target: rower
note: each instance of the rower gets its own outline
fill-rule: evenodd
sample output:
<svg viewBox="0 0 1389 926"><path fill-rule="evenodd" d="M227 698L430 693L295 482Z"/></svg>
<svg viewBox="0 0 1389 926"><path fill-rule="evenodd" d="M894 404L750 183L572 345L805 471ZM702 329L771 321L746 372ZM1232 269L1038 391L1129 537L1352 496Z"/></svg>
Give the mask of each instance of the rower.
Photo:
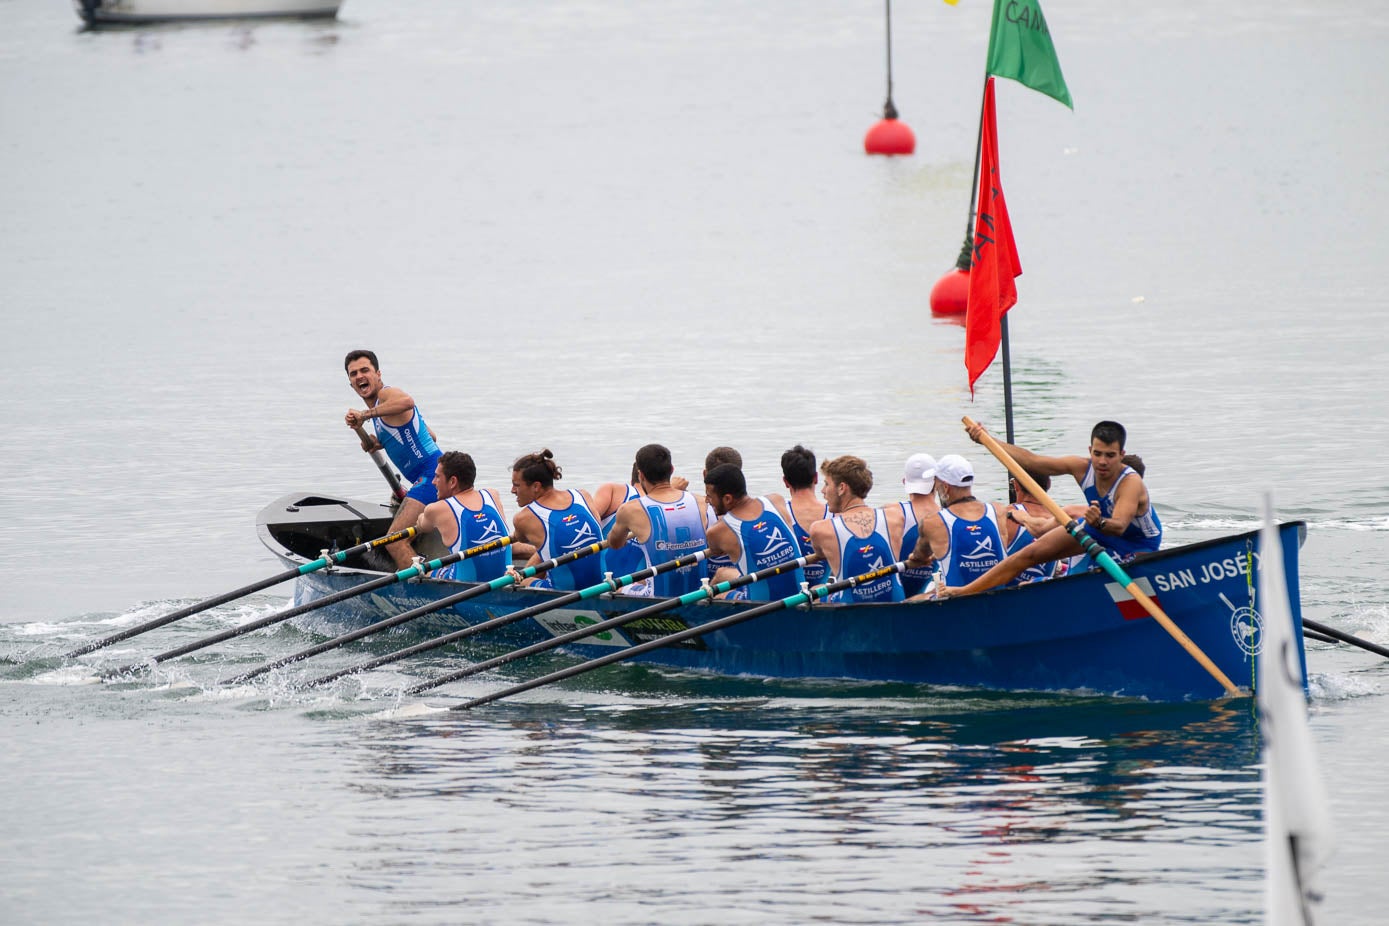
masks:
<svg viewBox="0 0 1389 926"><path fill-rule="evenodd" d="M521 508L514 520L514 536L534 545L536 551L527 564L531 565L560 556L601 541L601 527L594 513L594 502L585 490L559 490L553 483L563 476L549 449L519 457L512 466L511 490ZM602 581L602 566L598 556L591 556L551 569L545 578L522 580L526 586L572 591L589 587Z"/></svg>
<svg viewBox="0 0 1389 926"><path fill-rule="evenodd" d="M951 454L940 458L935 469L935 480L940 509L936 517L922 521L919 540L907 561L908 567L925 568L933 559L944 578L945 585L962 585L986 573L1003 559L1007 545L1017 526L1005 520L1006 510L1000 505L979 500L973 495L975 477L972 465L963 457Z"/></svg>
<svg viewBox="0 0 1389 926"><path fill-rule="evenodd" d="M882 568L896 561L895 552L900 548L903 529L902 510L897 504L884 509L870 507L865 500L873 484L872 474L864 460L854 456L841 456L821 464L820 470L824 478L822 492L831 516L810 526L810 538L814 550L825 557L835 579L844 579ZM904 595L900 577L895 572L888 576L838 593L830 600L843 602L903 601Z"/></svg>
<svg viewBox="0 0 1389 926"><path fill-rule="evenodd" d="M615 552L622 551L630 540L643 556L640 568L658 565L704 549L706 545L706 526L701 505L692 493L672 486L671 481L674 471L670 450L660 444L647 444L637 451L635 462L641 496L620 506L608 536L609 548ZM652 577L630 587L623 593L643 597L668 597L686 594L699 588L704 573L699 562Z"/></svg>
<svg viewBox="0 0 1389 926"><path fill-rule="evenodd" d="M720 570L712 579L717 583L741 575L792 562L802 555L789 524L790 512L781 496L771 495L753 498L747 495L745 476L739 467L725 463L716 466L705 474L705 495L720 519L708 528L709 551L727 557L734 565ZM765 580L729 591L724 597L737 600L769 601L782 599L797 593L804 578L802 569L798 568Z"/></svg>
<svg viewBox="0 0 1389 926"><path fill-rule="evenodd" d="M440 453L435 436L425 422L412 397L402 389L384 385L375 352L359 348L346 354L344 366L351 387L366 403L366 409L349 409L344 416L348 428L357 429L370 419L375 433L362 442L363 450L370 453L383 448L391 461L412 484L396 513L387 533L394 533L414 525L426 506L438 500L433 481ZM385 547L398 569L409 568L416 552L409 542L403 540Z"/></svg>
<svg viewBox="0 0 1389 926"><path fill-rule="evenodd" d="M502 538L507 534L504 510L495 489L475 489L476 466L470 454L451 450L439 458L433 482L440 499L424 508L416 524L418 532L437 531L441 541L452 554ZM433 577L467 582L488 581L502 576L511 564L512 551L509 546L495 551L470 557L434 571Z"/></svg>
<svg viewBox="0 0 1389 926"><path fill-rule="evenodd" d="M1118 422L1105 420L1092 427L1088 456L1043 456L1013 445L1000 444L1024 470L1053 476L1072 475L1089 503L1083 516L1085 533L1122 563L1142 553L1159 549L1163 530L1142 477L1135 468L1124 464L1126 431ZM1059 524L1032 543L1009 556L983 576L962 587L948 589L951 595L972 594L1007 583L1028 567L1084 552L1082 546ZM966 428L971 439L979 443L985 430L977 423Z"/></svg>
<svg viewBox="0 0 1389 926"><path fill-rule="evenodd" d="M1007 509L1005 517L1016 525L1016 530L1006 549L1006 555L1012 555L1033 542L1036 538L1056 524L1042 502L1036 497L1015 477L1010 477L1011 494L1016 500ZM1025 569L1007 584L1014 586L1053 578L1059 563L1041 563ZM1044 492L1050 491L1051 481L1050 476L1042 473L1028 473ZM1035 535L1032 527L1039 527Z"/></svg>
<svg viewBox="0 0 1389 926"><path fill-rule="evenodd" d="M743 458L738 450L730 446L719 446L710 450L706 455L701 476L702 480L714 468L721 464L731 464L741 469L743 465ZM727 557L721 554L716 554L711 551L704 564L705 574L712 577L722 568L734 568L734 563ZM713 524L719 519L708 499L703 499L706 524Z"/></svg>
<svg viewBox="0 0 1389 926"><path fill-rule="evenodd" d="M920 524L939 515L940 508L936 498L936 459L927 453L911 454L905 463L902 481L908 500L900 502L904 523L903 535L898 558L905 560L914 550L920 534ZM905 595L910 598L924 591L932 576L932 571L928 565L903 569L902 580Z"/></svg>
<svg viewBox="0 0 1389 926"><path fill-rule="evenodd" d="M810 527L816 522L829 517L828 506L815 492L819 479L814 452L798 444L781 455L783 482L789 493L787 500L790 516L789 523L803 556L808 556L815 552L810 541ZM830 574L828 564L822 559L803 567L805 581L812 586L823 584L828 581Z"/></svg>

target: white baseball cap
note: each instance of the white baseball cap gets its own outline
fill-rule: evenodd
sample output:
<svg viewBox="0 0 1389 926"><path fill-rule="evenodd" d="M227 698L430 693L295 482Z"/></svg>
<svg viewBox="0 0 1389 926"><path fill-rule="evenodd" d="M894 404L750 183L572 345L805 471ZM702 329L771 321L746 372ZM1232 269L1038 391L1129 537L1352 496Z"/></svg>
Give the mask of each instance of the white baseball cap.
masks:
<svg viewBox="0 0 1389 926"><path fill-rule="evenodd" d="M971 487L974 481L974 472L971 463L961 456L952 454L943 457L937 462L935 479L955 487Z"/></svg>
<svg viewBox="0 0 1389 926"><path fill-rule="evenodd" d="M913 494L929 495L933 492L937 465L936 460L931 455L924 453L917 453L912 455L907 459L904 469L903 483L908 493Z"/></svg>

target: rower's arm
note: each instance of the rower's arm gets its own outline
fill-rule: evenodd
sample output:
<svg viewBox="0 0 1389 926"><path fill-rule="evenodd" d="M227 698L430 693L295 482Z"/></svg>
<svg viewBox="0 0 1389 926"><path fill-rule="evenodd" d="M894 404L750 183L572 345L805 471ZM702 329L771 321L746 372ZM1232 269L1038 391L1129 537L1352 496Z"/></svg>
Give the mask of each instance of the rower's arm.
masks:
<svg viewBox="0 0 1389 926"><path fill-rule="evenodd" d="M1096 523L1102 532L1115 536L1122 535L1137 515L1139 506L1145 491L1141 478L1134 473L1128 476L1120 482L1111 514L1108 518L1097 518ZM1091 506L1097 510L1098 506Z"/></svg>
<svg viewBox="0 0 1389 926"><path fill-rule="evenodd" d="M827 563L831 576L837 576L840 568L840 556L833 526L828 519L815 521L808 530L813 551L821 555Z"/></svg>
<svg viewBox="0 0 1389 926"><path fill-rule="evenodd" d="M409 394L398 388L389 387L382 390L378 398L378 403L374 408L365 410L360 414L363 419L379 418L384 420L389 424L404 424L400 421L392 422L391 419L398 419L402 416L408 416L416 406L414 400Z"/></svg>
<svg viewBox="0 0 1389 926"><path fill-rule="evenodd" d="M1088 462L1085 457L1073 456L1050 457L1034 453L1024 448L994 439L1023 468L1034 474L1051 476L1070 475L1079 480L1083 478ZM965 428L970 439L976 443L982 443L981 435L987 431L983 426L976 423Z"/></svg>
<svg viewBox="0 0 1389 926"><path fill-rule="evenodd" d="M949 532L941 518L933 516L920 521L920 531L917 543L906 562L907 567L922 568L929 565L935 560L944 558L949 553Z"/></svg>

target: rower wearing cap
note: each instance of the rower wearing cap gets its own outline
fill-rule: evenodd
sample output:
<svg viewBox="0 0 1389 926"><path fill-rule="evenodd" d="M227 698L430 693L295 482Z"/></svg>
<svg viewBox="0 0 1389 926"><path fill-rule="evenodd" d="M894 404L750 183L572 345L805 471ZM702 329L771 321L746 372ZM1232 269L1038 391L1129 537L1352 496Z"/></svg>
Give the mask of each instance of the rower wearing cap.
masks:
<svg viewBox="0 0 1389 926"><path fill-rule="evenodd" d="M935 479L940 508L937 518L922 521L920 539L906 563L910 567L921 568L935 558L946 586L962 585L984 575L1002 560L1007 543L1013 532L1013 525L1005 520L1004 506L977 499L973 493L975 476L972 464L961 455L943 456L936 464Z"/></svg>
<svg viewBox="0 0 1389 926"><path fill-rule="evenodd" d="M921 522L935 517L940 510L935 493L935 476L937 461L928 453L916 453L907 458L902 481L909 499L900 503L904 521L904 529L898 558L905 560L913 551L919 538ZM911 597L921 593L932 578L932 570L928 567L905 568L901 577L906 597Z"/></svg>
<svg viewBox="0 0 1389 926"><path fill-rule="evenodd" d="M1088 457L1074 456L1046 457L1006 443L1001 445L1024 470L1055 476L1072 475L1090 503L1083 516L1085 533L1121 562L1143 552L1157 551L1161 542L1162 528L1142 476L1124 462L1126 431L1118 422L1106 420L1097 423L1092 430ZM1081 553L1084 549L1062 526L1058 525L1029 545L1009 556L980 578L948 592L953 595L973 594L1007 583L1028 567ZM971 439L980 442L985 429L979 424L966 427Z"/></svg>
<svg viewBox="0 0 1389 926"><path fill-rule="evenodd" d="M870 507L865 500L873 484L872 474L864 460L854 456L843 456L821 463L820 471L824 477L822 491L831 517L811 525L810 536L814 551L824 556L835 579L845 579L887 566L897 561L895 553L900 547L903 528L902 509L896 504L883 509ZM829 600L855 603L903 601L904 597L900 575L894 574L838 593Z"/></svg>

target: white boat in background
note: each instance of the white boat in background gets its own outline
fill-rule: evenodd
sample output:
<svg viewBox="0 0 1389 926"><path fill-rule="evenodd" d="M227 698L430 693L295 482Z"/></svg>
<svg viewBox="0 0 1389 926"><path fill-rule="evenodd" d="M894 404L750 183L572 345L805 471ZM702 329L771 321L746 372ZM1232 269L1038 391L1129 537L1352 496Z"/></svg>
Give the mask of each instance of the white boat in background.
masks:
<svg viewBox="0 0 1389 926"><path fill-rule="evenodd" d="M114 23L134 23L276 17L323 18L336 16L343 0L74 0L79 16L89 24Z"/></svg>

